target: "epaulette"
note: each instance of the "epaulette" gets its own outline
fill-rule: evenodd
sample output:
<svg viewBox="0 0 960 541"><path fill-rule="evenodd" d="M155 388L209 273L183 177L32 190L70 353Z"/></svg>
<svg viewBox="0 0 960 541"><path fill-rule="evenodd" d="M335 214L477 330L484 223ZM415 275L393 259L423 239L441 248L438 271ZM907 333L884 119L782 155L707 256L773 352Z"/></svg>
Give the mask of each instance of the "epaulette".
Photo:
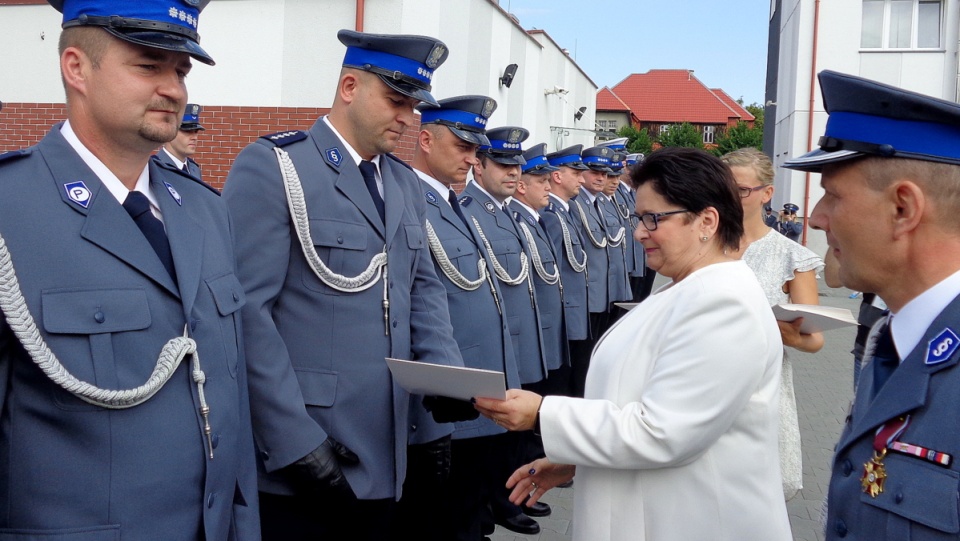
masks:
<svg viewBox="0 0 960 541"><path fill-rule="evenodd" d="M473 199L471 196L466 195L459 198L458 201L462 208L463 207L467 207L472 203Z"/></svg>
<svg viewBox="0 0 960 541"><path fill-rule="evenodd" d="M260 138L277 147L281 147L306 139L308 136L307 132L300 130L288 131L279 132L262 136Z"/></svg>
<svg viewBox="0 0 960 541"><path fill-rule="evenodd" d="M384 155L387 156L411 171L414 171L412 167L408 164L396 156L392 154L389 153Z"/></svg>
<svg viewBox="0 0 960 541"><path fill-rule="evenodd" d="M24 148L0 154L0 163L15 160L29 155L33 151L29 148Z"/></svg>
<svg viewBox="0 0 960 541"><path fill-rule="evenodd" d="M220 196L221 192L212 186L201 180L185 172L181 169L160 159L157 155L153 155L151 158L158 166L168 171L175 172L184 178L189 179L211 191L218 196Z"/></svg>
<svg viewBox="0 0 960 541"><path fill-rule="evenodd" d="M556 207L555 206L553 202L550 202L545 208L548 212L557 213Z"/></svg>

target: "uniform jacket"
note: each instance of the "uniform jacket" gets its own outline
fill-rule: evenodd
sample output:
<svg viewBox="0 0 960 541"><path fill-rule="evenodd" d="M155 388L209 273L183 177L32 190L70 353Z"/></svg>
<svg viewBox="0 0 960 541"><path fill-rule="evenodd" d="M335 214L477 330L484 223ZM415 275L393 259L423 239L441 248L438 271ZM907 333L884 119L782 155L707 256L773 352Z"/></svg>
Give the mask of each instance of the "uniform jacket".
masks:
<svg viewBox="0 0 960 541"><path fill-rule="evenodd" d="M906 356L875 397L871 399L874 378L869 356L865 360L852 410L836 447L828 496L827 539L870 540L909 540L914 541L960 539L960 517L957 500L960 483L960 433L956 430L960 399L957 390L960 385L960 350L956 346L956 333L960 331L960 297L948 305L927 330L915 349ZM910 423L897 440L947 454L954 458L948 468L919 457L888 451L883 461L887 476L883 492L874 498L862 491L861 484L865 464L874 454L873 445L877 428L904 414L910 414Z"/></svg>
<svg viewBox="0 0 960 541"><path fill-rule="evenodd" d="M628 236L631 232L629 225L624 225L617 210L615 202L605 195L599 194L596 199L602 212L602 226L608 237L607 249L608 265L608 288L609 302L626 301L633 300L627 274L626 247L633 240ZM615 236L622 228L624 237L619 246L614 246L610 239Z"/></svg>
<svg viewBox="0 0 960 541"><path fill-rule="evenodd" d="M445 287L454 335L464 361L464 366L503 372L507 388L520 388L520 382L506 313L497 307L499 302L491 292L489 280L472 291L465 290L455 284L440 270L439 263L432 257L438 276ZM427 217L452 264L469 280L476 280L478 276L478 260L487 260L486 251L477 247L482 245L473 228L468 228L445 200L444 194L440 194L426 183L421 181L421 187L426 204ZM505 433L504 429L482 416L475 420L455 423L454 439L461 439ZM500 282L494 276L492 280L498 298L502 296ZM421 426L432 421L424 410L424 422L419 422ZM487 261L487 270L492 271L492 265ZM454 427L448 423L440 427Z"/></svg>
<svg viewBox="0 0 960 541"><path fill-rule="evenodd" d="M564 317L562 276L558 283L551 285L542 279L533 266L532 251L527 244L527 253L530 258L531 270L537 295L537 302L542 338L544 355L548 370L556 370L562 365L570 365ZM533 238L545 271L549 274L557 272L557 261L550 241L546 232L533 215L514 200L508 207L513 211L515 220L526 225Z"/></svg>
<svg viewBox="0 0 960 541"><path fill-rule="evenodd" d="M301 458L331 436L359 455L360 465L345 467L345 475L360 499L399 498L406 467L409 394L394 384L384 360L385 356L463 366L449 323L445 291L434 271L423 230L425 207L417 176L408 166L386 155L380 157L387 224L382 223L357 166L339 138L320 118L308 132L288 132L259 140L242 151L229 173L224 196L238 229L237 243L240 277L248 296L245 336L250 367L251 409L262 468L260 490L288 495L293 488L277 470ZM314 250L331 271L351 278L361 273L386 244L388 258L389 336L385 331L383 280L363 292L345 293L329 288L311 270L293 228L274 144L289 153L301 180Z"/></svg>
<svg viewBox="0 0 960 541"><path fill-rule="evenodd" d="M595 348L586 382L585 399L545 396L540 409L540 424L546 455L552 462L577 465L573 524L575 541L641 541L742 540L788 541L791 534L780 483L777 434L779 385L782 348L779 330L752 272L742 261L711 264L647 298L640 308L629 312L608 331Z"/></svg>
<svg viewBox="0 0 960 541"><path fill-rule="evenodd" d="M197 162L190 157L187 157L185 164L187 167L187 173L197 179L202 179L202 175L200 167ZM179 168L165 148L161 148L155 155L155 158L175 168Z"/></svg>
<svg viewBox="0 0 960 541"><path fill-rule="evenodd" d="M568 340L587 340L590 336L588 310L586 269L578 273L574 271L568 258L563 238L563 231L558 220L564 220L570 235L570 241L573 253L578 262L582 263L584 255L582 241L574 219L569 212L553 200L551 195L551 201L541 214L546 232L553 246L556 257L560 264L561 277L564 288L563 296L566 331Z"/></svg>
<svg viewBox="0 0 960 541"><path fill-rule="evenodd" d="M145 403L127 409L109 410L83 402L45 376L20 346L4 319L0 324L0 539L84 540L259 539L255 468L241 330L244 293L236 276L231 224L221 198L193 179L152 160L149 164L150 185L161 210L177 273L176 284L135 222L61 135L57 124L37 146L16 153L0 163L0 233L5 239L26 301L42 336L66 369L79 379L105 389L133 389L147 381L167 340L183 335L185 326L197 344L212 432L213 460L209 459L190 358L186 358L163 388Z"/></svg>
<svg viewBox="0 0 960 541"><path fill-rule="evenodd" d="M590 238L602 243L605 236L595 205L590 203L585 189L581 188L578 196L570 201L570 213L577 227L583 241L583 246L588 256L589 313L602 313L608 310L610 301L608 280L609 266L606 248L597 247Z"/></svg>
<svg viewBox="0 0 960 541"><path fill-rule="evenodd" d="M535 292L527 279L523 283L513 286L501 282L500 287L513 341L513 347L522 384L535 383L546 378L546 362L544 356ZM460 197L461 208L467 219L476 218L493 251L500 263L512 277L519 276L521 268L520 255L524 250L525 241L516 227L513 217L501 209L499 204L477 187L476 182L469 182Z"/></svg>
<svg viewBox="0 0 960 541"><path fill-rule="evenodd" d="M626 246L626 255L628 275L632 277L640 277L644 276L646 263L645 252L641 243L635 239L633 234L634 230L631 226L629 216L635 210L635 192L626 187L622 182L617 187L617 191L614 195L614 199L619 206L623 209L622 212L627 215L627 219L621 216L621 221L629 237Z"/></svg>

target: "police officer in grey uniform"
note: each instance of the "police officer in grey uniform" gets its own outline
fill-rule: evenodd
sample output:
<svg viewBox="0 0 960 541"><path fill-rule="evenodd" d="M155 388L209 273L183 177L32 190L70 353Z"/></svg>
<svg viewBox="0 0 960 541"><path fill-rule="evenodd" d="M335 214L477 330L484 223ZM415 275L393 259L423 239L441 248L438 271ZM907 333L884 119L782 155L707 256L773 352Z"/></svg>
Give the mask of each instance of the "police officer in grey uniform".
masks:
<svg viewBox="0 0 960 541"><path fill-rule="evenodd" d="M874 292L887 303L890 312L873 327L853 406L835 449L827 502L826 540L960 540L960 513L956 504L960 472L960 433L956 429L960 398L960 232L956 194L960 185L960 105L846 74L824 71L818 76L829 118L817 150L784 163L787 168L820 173L824 194L810 216L810 225L823 231L838 261L841 283L856 290ZM864 216L871 216L870 227L863 227Z"/></svg>
<svg viewBox="0 0 960 541"><path fill-rule="evenodd" d="M229 173L224 195L236 223L240 274L248 295L245 347L251 363L251 406L260 459L261 512L265 539L388 539L394 510L405 479L409 421L409 394L394 384L383 358L390 357L444 364L463 365L449 322L446 294L430 260L424 228L426 210L419 180L413 170L390 154L405 129L416 120L414 108L421 101L435 103L429 92L433 72L447 58L447 46L432 37L367 34L343 30L337 36L347 48L330 114L318 120L309 130L285 132L260 138L241 152ZM464 408L439 404L432 410L448 419L474 413L468 402Z"/></svg>
<svg viewBox="0 0 960 541"><path fill-rule="evenodd" d="M629 221L630 213L627 207L618 200L618 190L626 154L615 150L612 156L606 183L603 190L603 198L599 198L608 217L612 216L616 221L613 225L607 228L608 239L611 235L611 231L623 231L624 236L618 247L616 242L608 240L608 255L618 264L622 257L623 265L623 272L617 275L616 286L622 301L630 301L634 298L630 282L630 271L635 272L635 262L633 258L633 240L630 235L633 230ZM610 325L626 312L623 308L614 305L610 307L611 318Z"/></svg>
<svg viewBox="0 0 960 541"><path fill-rule="evenodd" d="M549 203L541 213L544 227L553 247L559 266L564 289L563 294L565 327L571 361L571 368L561 366L554 378L561 380L565 395L571 395L572 365L589 359L591 353L590 328L587 275L587 256L579 230L571 210L572 199L578 195L582 179L582 171L586 168L580 160L581 145L575 145L547 155L548 162L557 170L550 173L551 189L549 195Z"/></svg>
<svg viewBox="0 0 960 541"><path fill-rule="evenodd" d="M255 467L240 316L245 295L236 276L231 226L226 207L214 191L183 172L150 159L156 146L175 137L188 94L182 77L191 69L191 59L213 65L213 59L198 45L197 20L204 3L170 0L119 1L50 0L63 15L60 67L67 98L67 122L55 125L37 146L0 155L0 304L5 315L0 324L0 539L132 539L148 541L258 539Z"/></svg>
<svg viewBox="0 0 960 541"><path fill-rule="evenodd" d="M198 179L202 178L200 166L190 157L195 153L199 132L206 129L199 122L201 107L196 104L187 104L177 136L171 141L165 144L156 154L156 158L168 164L178 168Z"/></svg>
<svg viewBox="0 0 960 541"><path fill-rule="evenodd" d="M534 271L524 248L526 241L505 202L514 195L524 162L521 144L530 134L525 128L507 126L486 131L491 144L481 146L477 154L479 161L473 168L473 179L462 192L459 200L466 219L472 223L481 239L482 248L488 253L502 292L522 386L535 385L547 377L534 283L530 273ZM523 514L519 508L508 501L506 489L502 489L491 502L495 521L513 531L529 535L539 533L539 524ZM502 453L504 461L501 472L507 475L522 462L524 445L523 439L514 433L507 433L515 442L514 450Z"/></svg>
<svg viewBox="0 0 960 541"><path fill-rule="evenodd" d="M481 144L488 145L489 141L484 134L487 121L496 108L496 101L484 96L462 96L439 100L438 105L420 104L421 128L412 165L420 178L427 211L427 240L437 273L446 290L454 335L466 366L503 372L507 388L519 388L520 384L506 312L501 304L500 284L493 274L493 266L475 228L462 212L451 185L465 181L470 170L477 162L476 152ZM417 404L411 404L411 411L420 411L417 435L447 427L452 433L450 476L447 482L418 491L421 505L399 521L407 524L406 534L415 528L418 538L477 540L482 537L481 526L486 506L492 492L502 488L503 480L497 469L498 455L506 445L505 430L486 418L441 425L433 422ZM409 478L401 505L410 497ZM431 423L438 428L426 429Z"/></svg>

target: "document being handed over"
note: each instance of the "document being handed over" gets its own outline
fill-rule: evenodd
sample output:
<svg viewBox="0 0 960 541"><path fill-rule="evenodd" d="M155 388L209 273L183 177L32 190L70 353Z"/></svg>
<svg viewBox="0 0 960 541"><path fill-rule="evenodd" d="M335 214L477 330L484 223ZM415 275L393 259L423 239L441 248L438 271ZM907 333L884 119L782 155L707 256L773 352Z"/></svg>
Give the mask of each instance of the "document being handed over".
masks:
<svg viewBox="0 0 960 541"><path fill-rule="evenodd" d="M472 398L482 397L502 400L506 398L505 378L502 372L471 368L447 366L428 363L386 358L387 363L395 381L409 393L427 396L444 396L468 401Z"/></svg>

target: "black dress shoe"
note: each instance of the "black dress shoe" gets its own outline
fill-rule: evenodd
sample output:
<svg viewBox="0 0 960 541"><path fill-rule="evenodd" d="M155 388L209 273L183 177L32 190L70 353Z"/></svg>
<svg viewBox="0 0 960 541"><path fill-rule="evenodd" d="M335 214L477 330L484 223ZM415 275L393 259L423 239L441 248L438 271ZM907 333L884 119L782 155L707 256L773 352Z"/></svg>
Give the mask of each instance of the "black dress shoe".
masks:
<svg viewBox="0 0 960 541"><path fill-rule="evenodd" d="M496 518L496 524L516 533L527 535L535 535L540 533L540 525L534 520L521 513L515 516L507 518Z"/></svg>
<svg viewBox="0 0 960 541"><path fill-rule="evenodd" d="M523 513L531 517L544 517L549 516L552 512L552 510L548 504L539 501L532 505L528 505L525 503L520 506Z"/></svg>
<svg viewBox="0 0 960 541"><path fill-rule="evenodd" d="M556 485L560 488L568 488L572 487L574 483L573 479L569 480L569 481Z"/></svg>

